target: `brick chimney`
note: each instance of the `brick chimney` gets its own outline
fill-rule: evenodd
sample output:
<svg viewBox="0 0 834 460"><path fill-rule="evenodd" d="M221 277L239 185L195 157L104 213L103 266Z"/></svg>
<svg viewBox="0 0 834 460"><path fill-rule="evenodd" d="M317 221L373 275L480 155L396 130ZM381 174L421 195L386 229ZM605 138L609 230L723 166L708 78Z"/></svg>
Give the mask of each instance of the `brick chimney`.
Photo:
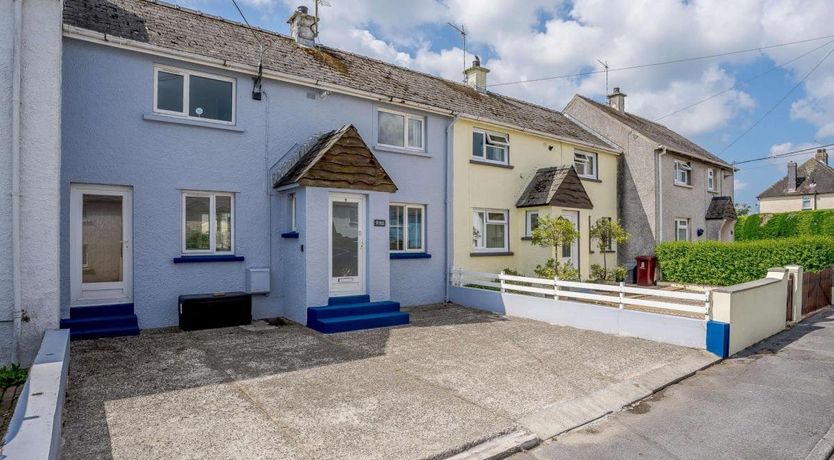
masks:
<svg viewBox="0 0 834 460"><path fill-rule="evenodd" d="M608 105L613 108L621 112L625 112L625 100L626 94L620 92L620 88L618 87L613 88L613 93L607 96L608 100Z"/></svg>
<svg viewBox="0 0 834 460"><path fill-rule="evenodd" d="M788 174L787 175L787 192L795 192L797 183L797 164L793 161L789 161L787 165Z"/></svg>
<svg viewBox="0 0 834 460"><path fill-rule="evenodd" d="M487 73L489 73L489 69L480 66L480 59L477 55L471 67L464 71L465 81L467 85L480 91L485 91L487 86Z"/></svg>
<svg viewBox="0 0 834 460"><path fill-rule="evenodd" d="M299 6L293 13L287 21L290 25L291 35L298 44L307 47L316 47L315 41L317 21L316 17L309 14L307 6Z"/></svg>
<svg viewBox="0 0 834 460"><path fill-rule="evenodd" d="M828 154L825 148L821 148L819 149L818 149L815 155L816 160L828 165Z"/></svg>

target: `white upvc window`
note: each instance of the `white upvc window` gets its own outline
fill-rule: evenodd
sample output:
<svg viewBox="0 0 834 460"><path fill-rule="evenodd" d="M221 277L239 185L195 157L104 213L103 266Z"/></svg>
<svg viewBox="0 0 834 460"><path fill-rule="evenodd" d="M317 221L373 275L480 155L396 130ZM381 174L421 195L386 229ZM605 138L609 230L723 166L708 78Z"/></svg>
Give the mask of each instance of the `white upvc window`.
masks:
<svg viewBox="0 0 834 460"><path fill-rule="evenodd" d="M710 191L716 191L715 182L715 170L711 168L707 169L707 190Z"/></svg>
<svg viewBox="0 0 834 460"><path fill-rule="evenodd" d="M539 221L539 210L533 211L526 211L525 216L525 237L531 237L534 230L538 227Z"/></svg>
<svg viewBox="0 0 834 460"><path fill-rule="evenodd" d="M390 204L389 209L389 248L390 252L425 252L425 206L414 204Z"/></svg>
<svg viewBox="0 0 834 460"><path fill-rule="evenodd" d="M508 210L473 209L473 247L475 251L492 252L503 252L508 250L508 239L509 235L508 228Z"/></svg>
<svg viewBox="0 0 834 460"><path fill-rule="evenodd" d="M676 241L690 241L689 223L689 219L681 218L675 220L675 229Z"/></svg>
<svg viewBox="0 0 834 460"><path fill-rule="evenodd" d="M378 144L384 146L408 149L411 150L424 151L425 131L425 118L411 114L385 109L378 109Z"/></svg>
<svg viewBox="0 0 834 460"><path fill-rule="evenodd" d="M691 185L691 172L692 168L688 162L679 161L675 161L674 165L675 169L675 173L674 182L677 185Z"/></svg>
<svg viewBox="0 0 834 460"><path fill-rule="evenodd" d="M182 218L183 254L234 254L234 193L183 191L182 196Z"/></svg>
<svg viewBox="0 0 834 460"><path fill-rule="evenodd" d="M812 202L813 198L811 195L804 195L802 198L802 210L812 210L813 208L813 204L812 206L813 200Z"/></svg>
<svg viewBox="0 0 834 460"><path fill-rule="evenodd" d="M473 144L472 157L477 160L482 161L500 164L509 164L509 135L481 130L475 129L473 132Z"/></svg>
<svg viewBox="0 0 834 460"><path fill-rule="evenodd" d="M297 231L297 225L296 221L297 211L297 199L295 193L289 193L288 196L288 213L289 227L289 231Z"/></svg>
<svg viewBox="0 0 834 460"><path fill-rule="evenodd" d="M597 165L598 157L596 153L594 153L575 151L575 168L579 176L583 178L596 179L598 178L598 169Z"/></svg>
<svg viewBox="0 0 834 460"><path fill-rule="evenodd" d="M157 113L204 121L216 122L230 125L235 123L235 79L231 78L162 66L154 66L153 100L153 111Z"/></svg>

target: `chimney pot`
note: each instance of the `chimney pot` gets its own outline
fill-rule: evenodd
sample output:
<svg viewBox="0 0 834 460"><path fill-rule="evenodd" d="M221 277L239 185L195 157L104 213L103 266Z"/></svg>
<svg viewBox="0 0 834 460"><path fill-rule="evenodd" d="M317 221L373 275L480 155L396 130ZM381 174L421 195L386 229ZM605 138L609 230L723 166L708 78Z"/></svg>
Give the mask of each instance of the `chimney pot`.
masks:
<svg viewBox="0 0 834 460"><path fill-rule="evenodd" d="M481 66L480 58L476 55L472 66L464 71L465 81L467 85L479 91L486 91L487 85L487 74L490 70Z"/></svg>
<svg viewBox="0 0 834 460"><path fill-rule="evenodd" d="M308 8L302 5L296 9L287 21L290 26L292 38L300 45L307 47L316 47L315 41L316 35L317 18L309 14Z"/></svg>
<svg viewBox="0 0 834 460"><path fill-rule="evenodd" d="M787 192L795 192L797 184L797 164L793 161L789 161L787 165L788 172L787 177Z"/></svg>
<svg viewBox="0 0 834 460"><path fill-rule="evenodd" d="M828 154L825 148L821 148L819 149L818 149L815 156L816 160L817 160L827 165L828 165Z"/></svg>
<svg viewBox="0 0 834 460"><path fill-rule="evenodd" d="M620 88L616 86L613 90L613 93L607 96L609 106L615 109L620 112L625 112L625 100L626 94L620 92Z"/></svg>

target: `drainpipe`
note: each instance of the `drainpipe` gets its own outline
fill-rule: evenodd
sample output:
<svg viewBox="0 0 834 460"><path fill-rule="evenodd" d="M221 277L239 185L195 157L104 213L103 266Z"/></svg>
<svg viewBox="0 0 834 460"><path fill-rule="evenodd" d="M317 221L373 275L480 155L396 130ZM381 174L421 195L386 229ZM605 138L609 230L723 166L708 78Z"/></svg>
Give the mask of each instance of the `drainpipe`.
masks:
<svg viewBox="0 0 834 460"><path fill-rule="evenodd" d="M656 243L662 242L663 238L663 193L662 186L663 182L662 179L663 175L662 166L662 157L667 154L667 148L663 147L657 151L657 180L656 191L657 215L655 220L657 224L656 233Z"/></svg>
<svg viewBox="0 0 834 460"><path fill-rule="evenodd" d="M13 276L13 317L14 325L11 356L11 360L14 364L19 362L18 347L20 336L22 309L20 254L20 134L21 80L22 26L22 6L23 0L14 0L14 17L12 103L11 147L12 205L12 254Z"/></svg>
<svg viewBox="0 0 834 460"><path fill-rule="evenodd" d="M454 126L459 119L459 115L455 115L446 127L446 136L447 150L445 167L446 189L444 205L446 224L446 248L444 256L445 275L444 280L445 284L444 299L446 303L449 301L449 295L451 276L451 268L450 263L453 244L453 233L452 206L451 202L452 196L454 150L453 149L453 130Z"/></svg>

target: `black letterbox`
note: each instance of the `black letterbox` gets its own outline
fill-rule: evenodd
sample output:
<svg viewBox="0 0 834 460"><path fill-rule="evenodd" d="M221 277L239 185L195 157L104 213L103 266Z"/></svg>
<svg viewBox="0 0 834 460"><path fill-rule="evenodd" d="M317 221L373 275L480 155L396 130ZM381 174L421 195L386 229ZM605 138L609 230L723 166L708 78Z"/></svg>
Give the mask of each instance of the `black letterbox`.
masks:
<svg viewBox="0 0 834 460"><path fill-rule="evenodd" d="M224 327L250 324L252 320L251 307L251 295L243 292L230 292L221 294L206 294L184 295L179 296L178 308L179 316L179 327L185 331Z"/></svg>

